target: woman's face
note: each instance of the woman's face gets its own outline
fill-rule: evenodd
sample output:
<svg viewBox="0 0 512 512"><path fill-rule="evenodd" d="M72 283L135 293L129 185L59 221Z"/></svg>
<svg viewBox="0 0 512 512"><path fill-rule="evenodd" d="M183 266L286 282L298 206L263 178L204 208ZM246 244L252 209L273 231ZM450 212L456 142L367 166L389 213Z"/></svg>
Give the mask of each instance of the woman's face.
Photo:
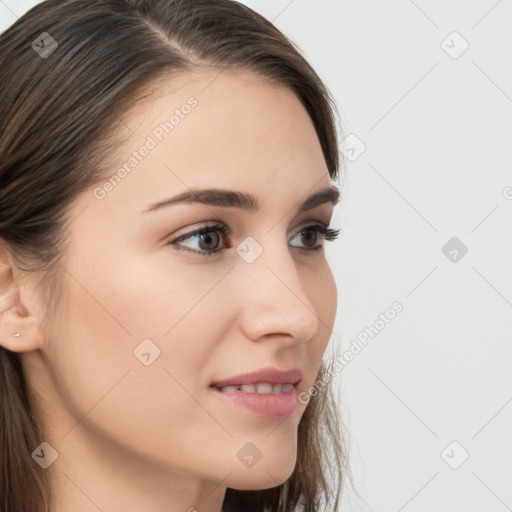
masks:
<svg viewBox="0 0 512 512"><path fill-rule="evenodd" d="M120 146L109 178L81 194L73 205L69 244L64 267L66 293L42 349L44 363L36 372L44 414L63 464L73 465L85 488L93 484L86 470L100 460L103 472L123 467L122 476L133 468L151 468L152 474L206 480L239 489L263 489L281 484L291 475L296 461L298 425L305 408L295 397L314 384L335 318L337 299L335 283L323 249L310 249L325 243L320 233L304 232L307 226L329 224L334 205L328 200L299 212L307 197L332 186L321 148L310 118L291 90L269 84L250 72L203 72L185 75L122 119L121 131L127 142ZM211 387L214 383L267 367L283 370L299 369L303 377L292 393L294 404L276 396L274 417L257 396L258 410L235 405ZM254 195L259 209L240 208L237 204L174 203L151 209L151 205L206 187ZM206 224L225 226L227 233L214 230L175 241ZM99 489L88 492L98 498Z"/></svg>

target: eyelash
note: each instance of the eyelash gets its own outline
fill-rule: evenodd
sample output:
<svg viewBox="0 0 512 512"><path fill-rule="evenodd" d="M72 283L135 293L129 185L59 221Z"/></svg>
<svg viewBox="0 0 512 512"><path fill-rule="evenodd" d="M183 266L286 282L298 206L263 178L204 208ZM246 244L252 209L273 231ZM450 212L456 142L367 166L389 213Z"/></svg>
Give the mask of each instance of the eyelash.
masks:
<svg viewBox="0 0 512 512"><path fill-rule="evenodd" d="M221 233L224 237L232 232L229 227L223 224L216 223L212 225L206 225L196 230L181 236L168 242L169 245L200 235L213 232ZM341 231L340 229L333 229L326 226L317 224L308 226L296 234L299 234L308 231L315 231L323 235L324 241L333 241L338 237ZM216 249L208 251L204 250L200 251L188 248L176 246L175 249L181 251L192 253L204 256L210 256L221 252L225 249ZM312 248L298 248L306 251L317 251L323 248L323 244Z"/></svg>

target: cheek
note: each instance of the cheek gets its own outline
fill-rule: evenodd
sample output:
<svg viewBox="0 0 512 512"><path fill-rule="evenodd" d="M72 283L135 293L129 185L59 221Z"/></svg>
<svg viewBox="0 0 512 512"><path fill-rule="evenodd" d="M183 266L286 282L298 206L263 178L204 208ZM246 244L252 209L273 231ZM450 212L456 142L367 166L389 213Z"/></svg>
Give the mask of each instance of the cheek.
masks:
<svg viewBox="0 0 512 512"><path fill-rule="evenodd" d="M310 361L315 371L318 370L330 341L335 342L335 335L332 331L337 313L337 289L334 277L330 268L326 262L314 272L309 271L304 273L303 282L304 289L318 318L318 331L314 339L310 340L307 345L307 349L310 357ZM316 377L316 372L311 379L311 383Z"/></svg>
<svg viewBox="0 0 512 512"><path fill-rule="evenodd" d="M329 336L335 321L337 310L337 289L335 280L331 269L326 260L313 272L306 269L302 280L304 288L318 318L319 337L323 338Z"/></svg>
<svg viewBox="0 0 512 512"><path fill-rule="evenodd" d="M324 294L318 299L322 302L320 308L322 312L324 322L332 329L335 321L337 310L337 295L338 297L337 289L334 277L330 268L328 266L328 270L325 274L322 287Z"/></svg>
<svg viewBox="0 0 512 512"><path fill-rule="evenodd" d="M51 355L59 397L68 416L63 423L61 436L79 423L65 439L72 440L81 428L92 429L131 450L163 458L162 447L166 447L173 457L192 457L183 452L196 445L203 429L212 428L212 418L191 397L200 397L209 384L206 380L209 376L204 369L211 358L226 320L218 311L219 297L207 291L212 290L219 277L191 271L162 273L146 269L140 265L109 265L106 261L101 273L72 270L74 278L69 278L65 313L61 311ZM147 439L143 447L138 445L142 438Z"/></svg>
<svg viewBox="0 0 512 512"><path fill-rule="evenodd" d="M192 268L182 268L178 270L135 260L116 265L114 261L105 261L101 273L84 270L74 272L79 278L69 279L69 291L65 319L65 332L60 332L59 339L74 340L68 351L68 364L81 362L99 374L115 369L118 374L127 368L152 367L154 362L167 367L190 372L203 364L208 358L212 349L210 340L215 337L216 325L227 320L219 313L219 298L212 292L218 279L217 275Z"/></svg>

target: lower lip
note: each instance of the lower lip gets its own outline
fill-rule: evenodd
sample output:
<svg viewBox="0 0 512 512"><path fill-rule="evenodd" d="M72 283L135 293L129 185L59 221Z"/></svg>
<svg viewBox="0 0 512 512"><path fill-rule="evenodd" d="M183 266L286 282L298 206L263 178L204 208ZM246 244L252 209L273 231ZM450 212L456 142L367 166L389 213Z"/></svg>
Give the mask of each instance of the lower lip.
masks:
<svg viewBox="0 0 512 512"><path fill-rule="evenodd" d="M295 388L287 392L273 393L268 394L237 391L221 391L220 389L212 387L213 391L231 404L247 409L260 416L270 418L277 418L289 416L294 413L297 405L297 394Z"/></svg>

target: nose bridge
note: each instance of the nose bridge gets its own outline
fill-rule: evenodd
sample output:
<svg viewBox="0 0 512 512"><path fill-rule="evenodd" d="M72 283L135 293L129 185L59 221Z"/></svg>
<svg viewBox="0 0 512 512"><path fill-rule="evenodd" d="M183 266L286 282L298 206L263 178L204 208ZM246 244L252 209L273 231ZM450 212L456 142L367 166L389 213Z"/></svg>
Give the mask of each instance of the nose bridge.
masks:
<svg viewBox="0 0 512 512"><path fill-rule="evenodd" d="M295 263L286 244L268 242L265 247L245 246L252 254L252 259L244 259L244 252L238 252L242 259L237 263L244 289L243 310L243 326L248 336L252 339L258 339L266 334L279 334L290 337L296 342L307 341L313 337L318 328L318 318L313 305L304 289Z"/></svg>

